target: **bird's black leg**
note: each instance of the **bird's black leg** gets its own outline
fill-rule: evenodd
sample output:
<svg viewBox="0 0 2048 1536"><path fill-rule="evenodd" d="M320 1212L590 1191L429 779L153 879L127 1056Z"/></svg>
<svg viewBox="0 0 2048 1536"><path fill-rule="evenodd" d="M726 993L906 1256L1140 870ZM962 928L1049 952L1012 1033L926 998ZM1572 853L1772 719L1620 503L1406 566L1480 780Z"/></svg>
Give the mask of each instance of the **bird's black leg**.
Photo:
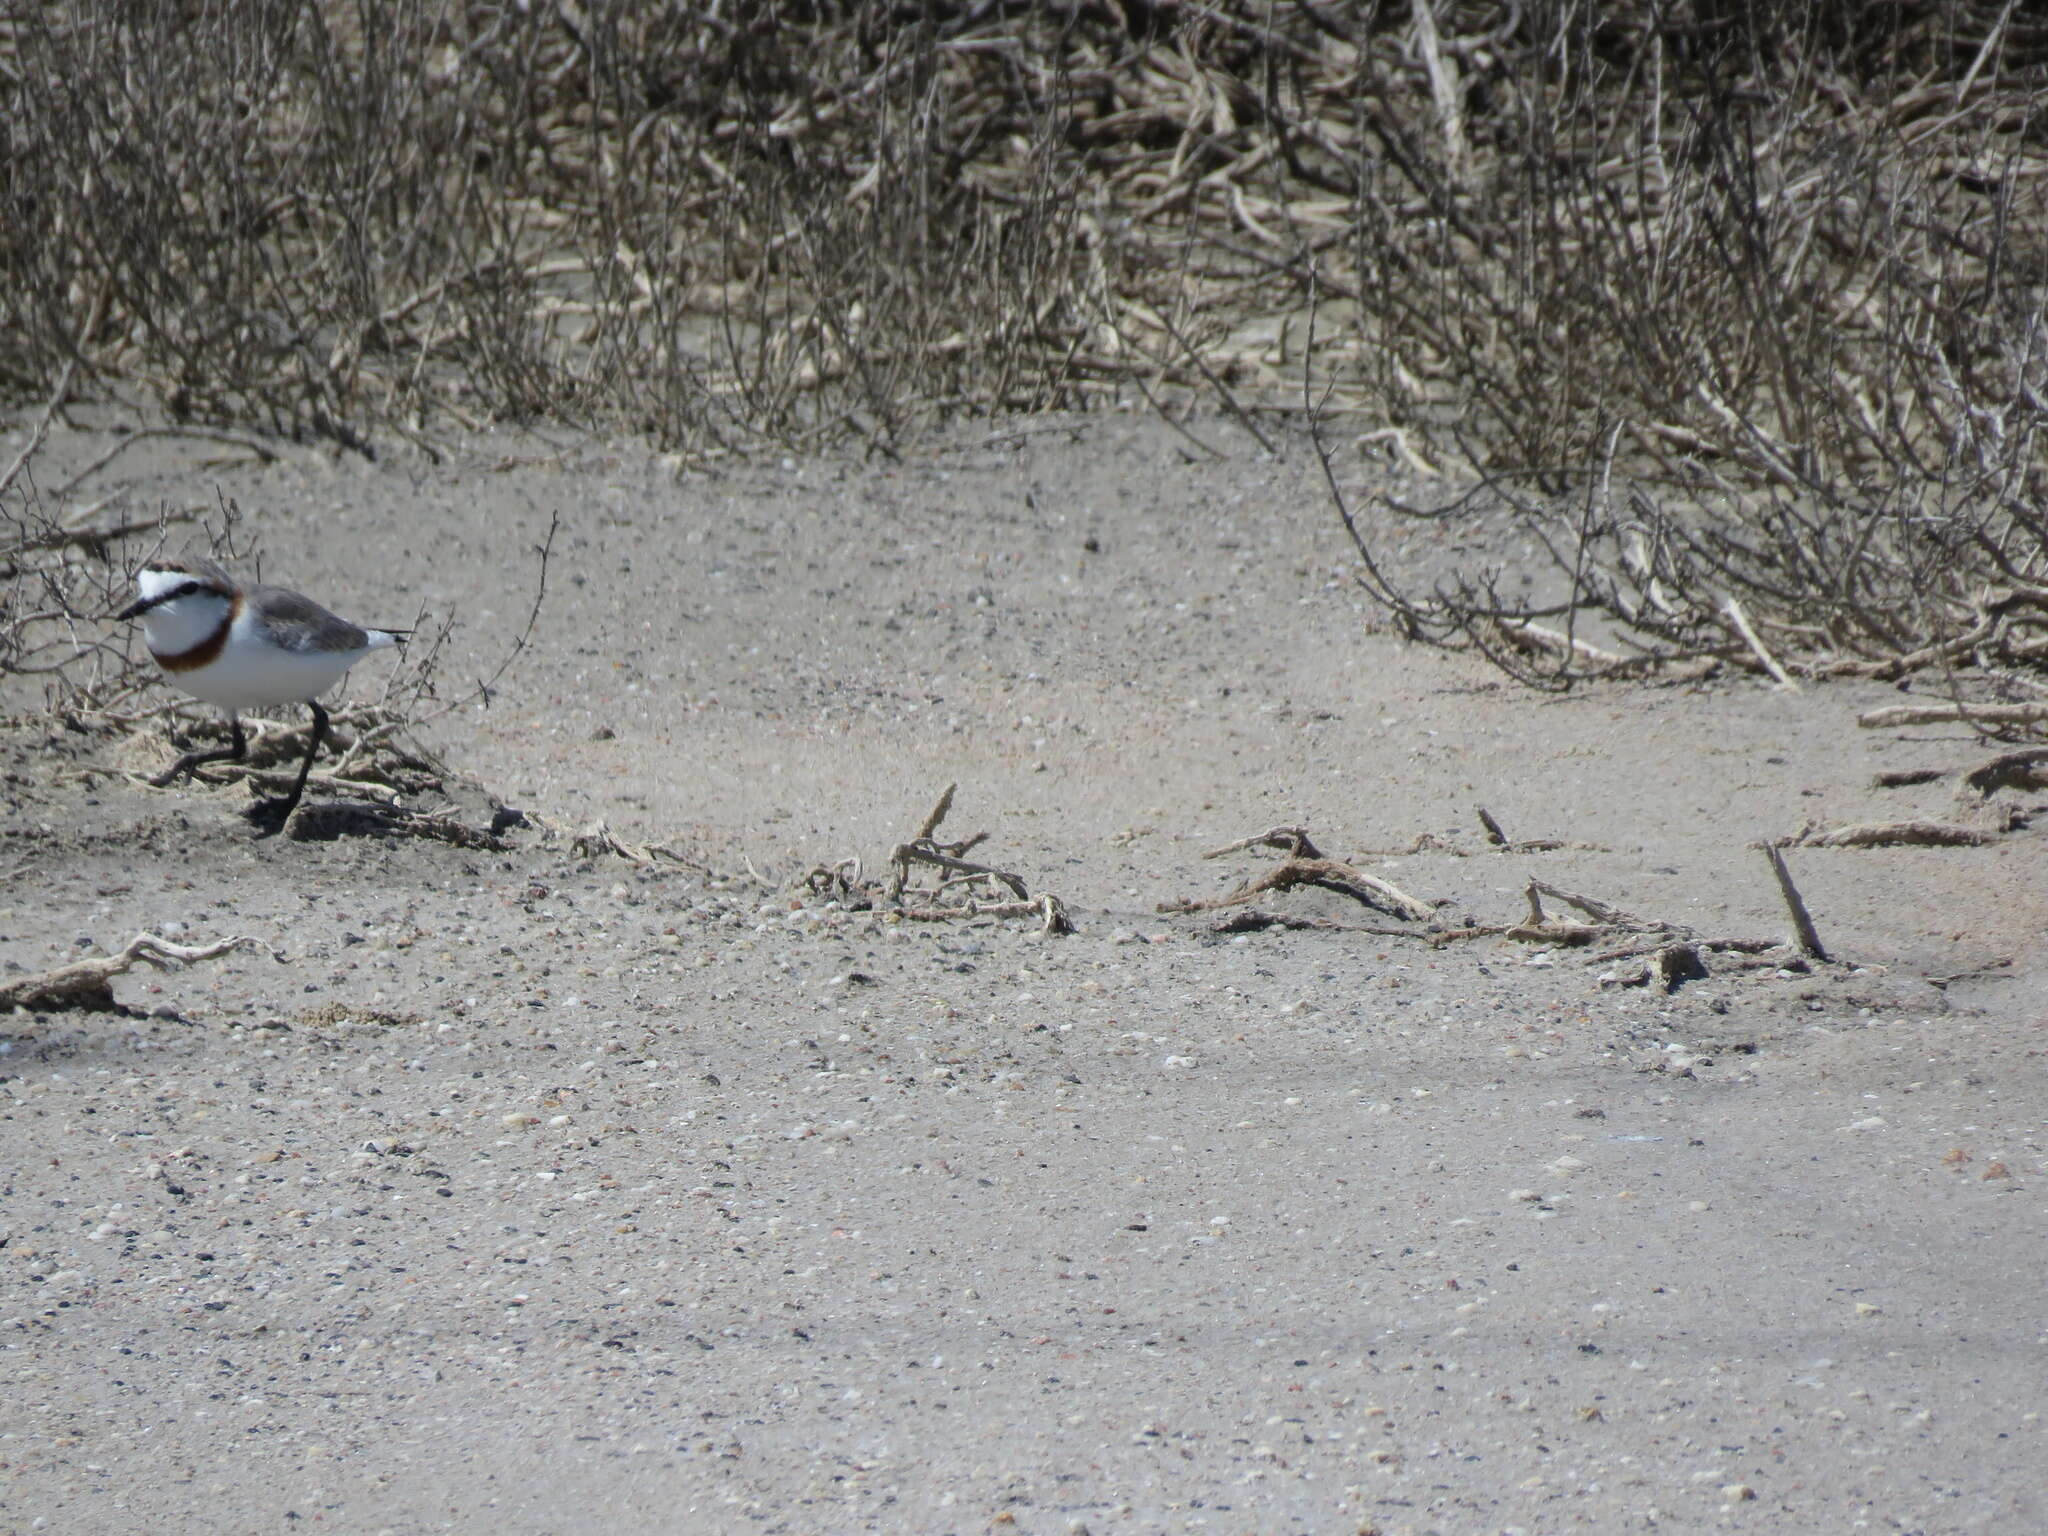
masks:
<svg viewBox="0 0 2048 1536"><path fill-rule="evenodd" d="M266 819L274 818L280 826L289 818L300 802L314 761L322 743L329 733L329 716L316 700L308 700L308 706L312 715L313 728L306 755L301 764L297 779L289 794L280 800L263 802L259 808Z"/></svg>
<svg viewBox="0 0 2048 1536"><path fill-rule="evenodd" d="M183 755L167 770L150 781L154 787L166 787L181 775L189 774L201 765L218 761L240 761L246 757L246 740L238 715L231 712L229 716L232 734L231 743L227 748L191 752Z"/></svg>

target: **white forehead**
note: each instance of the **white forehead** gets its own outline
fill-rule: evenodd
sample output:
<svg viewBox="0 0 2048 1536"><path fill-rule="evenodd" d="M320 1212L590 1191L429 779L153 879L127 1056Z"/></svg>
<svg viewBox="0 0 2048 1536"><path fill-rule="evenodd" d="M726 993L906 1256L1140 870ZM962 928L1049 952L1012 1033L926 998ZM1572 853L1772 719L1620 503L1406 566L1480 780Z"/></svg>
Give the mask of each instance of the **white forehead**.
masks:
<svg viewBox="0 0 2048 1536"><path fill-rule="evenodd" d="M136 582L139 595L146 600L155 598L193 579L189 572L144 568L137 573Z"/></svg>

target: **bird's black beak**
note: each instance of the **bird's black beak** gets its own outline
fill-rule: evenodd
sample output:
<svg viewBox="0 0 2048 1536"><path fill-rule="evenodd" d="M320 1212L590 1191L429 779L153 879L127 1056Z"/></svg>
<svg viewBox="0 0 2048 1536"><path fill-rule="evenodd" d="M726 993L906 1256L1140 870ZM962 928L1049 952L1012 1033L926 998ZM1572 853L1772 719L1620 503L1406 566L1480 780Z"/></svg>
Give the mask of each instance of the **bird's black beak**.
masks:
<svg viewBox="0 0 2048 1536"><path fill-rule="evenodd" d="M144 599L131 604L113 616L113 621L118 622L132 621L150 610L154 605L150 600Z"/></svg>

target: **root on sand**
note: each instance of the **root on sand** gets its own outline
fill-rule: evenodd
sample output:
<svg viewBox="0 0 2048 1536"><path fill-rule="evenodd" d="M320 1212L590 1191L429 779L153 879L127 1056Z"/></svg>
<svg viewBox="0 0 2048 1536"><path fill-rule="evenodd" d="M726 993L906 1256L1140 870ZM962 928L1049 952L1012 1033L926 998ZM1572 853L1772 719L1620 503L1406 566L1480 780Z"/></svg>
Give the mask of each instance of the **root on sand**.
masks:
<svg viewBox="0 0 2048 1536"><path fill-rule="evenodd" d="M1161 913L1187 914L1234 909L1210 930L1219 934L1242 934L1274 928L1331 930L1423 939L1436 946L1474 939L1501 938L1550 948L1588 951L1588 964L1638 963L1601 976L1602 985L1641 986L1660 984L1667 992L1709 975L1707 955L1731 955L1733 969L1772 967L1797 972L1829 959L1782 856L1774 846L1763 848L1795 929L1793 941L1703 937L1687 925L1641 917L1603 900L1531 877L1524 888L1527 917L1511 923L1415 928L1343 922L1325 917L1274 912L1249 905L1258 897L1309 886L1334 891L1376 911L1419 923L1435 918L1436 907L1319 849L1304 826L1278 825L1207 851L1203 858L1217 858L1255 848L1275 848L1285 857L1223 896L1159 904ZM1517 849L1490 815L1480 813L1491 844L1504 851ZM1575 913L1568 916L1546 909L1546 899ZM1530 851L1545 851L1561 845L1546 843Z"/></svg>
<svg viewBox="0 0 2048 1536"><path fill-rule="evenodd" d="M984 918L1038 918L1042 934L1070 934L1074 927L1062 900L1046 892L1033 897L1020 874L966 856L988 838L984 831L946 844L938 841L938 830L951 810L958 784L949 784L911 837L891 850L887 882L863 879L859 858L813 867L800 882L808 894L834 900L851 909L889 911L905 921L937 922ZM923 882L917 877L935 871Z"/></svg>
<svg viewBox="0 0 2048 1536"><path fill-rule="evenodd" d="M1157 911L1182 915L1243 905L1266 893L1282 893L1301 886L1314 886L1344 895L1375 911L1414 921L1427 921L1435 915L1435 908L1384 880L1324 854L1314 844L1305 827L1277 826L1205 852L1203 858L1215 858L1257 847L1272 847L1287 855L1282 862L1245 881L1225 896L1160 903Z"/></svg>
<svg viewBox="0 0 2048 1536"><path fill-rule="evenodd" d="M237 937L197 946L180 945L149 933L139 934L116 955L84 959L47 971L0 982L0 1009L121 1011L112 994L111 980L142 962L165 972L241 949L263 949L259 941L251 937Z"/></svg>

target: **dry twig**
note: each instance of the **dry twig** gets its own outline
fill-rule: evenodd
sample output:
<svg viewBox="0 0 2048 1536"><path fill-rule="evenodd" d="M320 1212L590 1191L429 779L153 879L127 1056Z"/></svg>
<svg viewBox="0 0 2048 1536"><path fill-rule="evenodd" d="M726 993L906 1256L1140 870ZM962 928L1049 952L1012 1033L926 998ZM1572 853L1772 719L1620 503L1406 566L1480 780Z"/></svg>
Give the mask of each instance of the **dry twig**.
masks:
<svg viewBox="0 0 2048 1536"><path fill-rule="evenodd" d="M967 860L963 855L986 839L987 833L978 833L949 845L936 842L936 831L950 810L957 785L949 784L910 841L898 845L891 853L892 877L886 899L892 904L901 904L909 886L912 865L930 865L958 878L943 881L937 889L941 891L958 884L989 883L1006 887L1018 901L1029 902L1031 898L1021 877L986 864Z"/></svg>
<svg viewBox="0 0 2048 1536"><path fill-rule="evenodd" d="M1963 722L1983 726L2033 725L2048 722L2048 701L2011 704L1953 702L1887 706L1863 712L1858 718L1858 725L1868 730Z"/></svg>
<svg viewBox="0 0 2048 1536"><path fill-rule="evenodd" d="M1475 810L1491 852L1528 853L1555 851L1567 846L1562 840L1545 838L1539 839L1511 840L1496 819L1485 806L1476 806Z"/></svg>
<svg viewBox="0 0 2048 1536"><path fill-rule="evenodd" d="M2004 754L1964 774L1957 787L1956 803L1959 810L1968 811L1979 808L1995 794L2006 789L2033 791L2048 789L2048 748L2035 748Z"/></svg>
<svg viewBox="0 0 2048 1536"><path fill-rule="evenodd" d="M1277 826L1201 853L1203 859L1213 859L1257 847L1272 847L1297 858L1320 859L1324 856L1311 840L1305 827Z"/></svg>
<svg viewBox="0 0 2048 1536"><path fill-rule="evenodd" d="M572 857L592 859L618 857L644 868L656 867L665 862L702 870L706 867L689 859L666 844L642 844L621 838L602 817L579 829L544 814L523 812L520 818L535 825L550 842L566 841ZM773 884L753 871L755 880L765 886Z"/></svg>
<svg viewBox="0 0 2048 1536"><path fill-rule="evenodd" d="M1908 769L1881 770L1873 775L1871 787L1880 789L1910 787L1937 781L1946 776L1946 771L1938 768L1914 768Z"/></svg>
<svg viewBox="0 0 2048 1536"><path fill-rule="evenodd" d="M950 921L964 918L987 917L1009 918L1035 916L1041 920L1040 932L1047 935L1066 935L1076 931L1064 905L1050 893L1028 900L983 902L970 900L960 904L905 906L898 909L900 917L912 921Z"/></svg>
<svg viewBox="0 0 2048 1536"><path fill-rule="evenodd" d="M886 886L863 880L858 858L811 869L802 882L809 894L828 896L853 909L884 909L907 921L933 922L981 918L1038 917L1043 934L1058 935L1075 931L1064 902L1048 892L1032 897L1020 875L964 857L987 838L984 832L949 843L938 842L938 830L951 810L958 786L949 783L910 839L892 849L889 876ZM939 878L929 885L913 884L913 874L920 869L938 870Z"/></svg>
<svg viewBox="0 0 2048 1536"><path fill-rule="evenodd" d="M1781 851L1775 845L1765 844L1763 850L1791 918L1799 948L1804 954L1817 961L1826 962L1829 957L1820 940L1814 922L1794 881Z"/></svg>
<svg viewBox="0 0 2048 1536"><path fill-rule="evenodd" d="M1216 922L1209 931L1221 935L1252 933L1275 927L1298 931L1321 931L1355 933L1386 937L1414 937L1414 930L1406 928L1395 928L1382 924L1348 923L1322 916L1280 913L1254 908L1236 910ZM1433 942L1441 934L1429 934Z"/></svg>
<svg viewBox="0 0 2048 1536"><path fill-rule="evenodd" d="M0 1009L120 1011L111 990L111 980L141 963L166 971L218 957L238 949L264 949L254 937L238 937L198 946L181 945L149 933L138 934L117 955L83 959L49 971L0 981Z"/></svg>
<svg viewBox="0 0 2048 1536"><path fill-rule="evenodd" d="M1799 685L1771 653L1753 627L1742 605L1732 595L1723 599L1722 610L1759 662L1783 690L1796 693L1801 691Z"/></svg>
<svg viewBox="0 0 2048 1536"><path fill-rule="evenodd" d="M1672 927L1667 924L1651 923L1596 898L1564 890L1547 882L1531 878L1525 891L1532 922L1541 923L1545 918L1540 898L1546 896L1566 904L1583 913L1604 928L1643 931Z"/></svg>
<svg viewBox="0 0 2048 1536"><path fill-rule="evenodd" d="M1997 840L1996 835L1982 829L1929 820L1911 820L1854 824L1828 829L1811 828L1785 840L1782 845L1813 848L1858 849L1904 846L1937 847L1966 847L1987 845Z"/></svg>
<svg viewBox="0 0 2048 1536"><path fill-rule="evenodd" d="M1192 913L1242 905L1267 892L1277 893L1305 885L1331 890L1391 915L1424 922L1434 916L1435 909L1384 880L1317 852L1304 828L1281 825L1205 853L1205 859L1255 847L1269 846L1284 850L1289 856L1223 897L1162 903L1156 909L1163 913Z"/></svg>

